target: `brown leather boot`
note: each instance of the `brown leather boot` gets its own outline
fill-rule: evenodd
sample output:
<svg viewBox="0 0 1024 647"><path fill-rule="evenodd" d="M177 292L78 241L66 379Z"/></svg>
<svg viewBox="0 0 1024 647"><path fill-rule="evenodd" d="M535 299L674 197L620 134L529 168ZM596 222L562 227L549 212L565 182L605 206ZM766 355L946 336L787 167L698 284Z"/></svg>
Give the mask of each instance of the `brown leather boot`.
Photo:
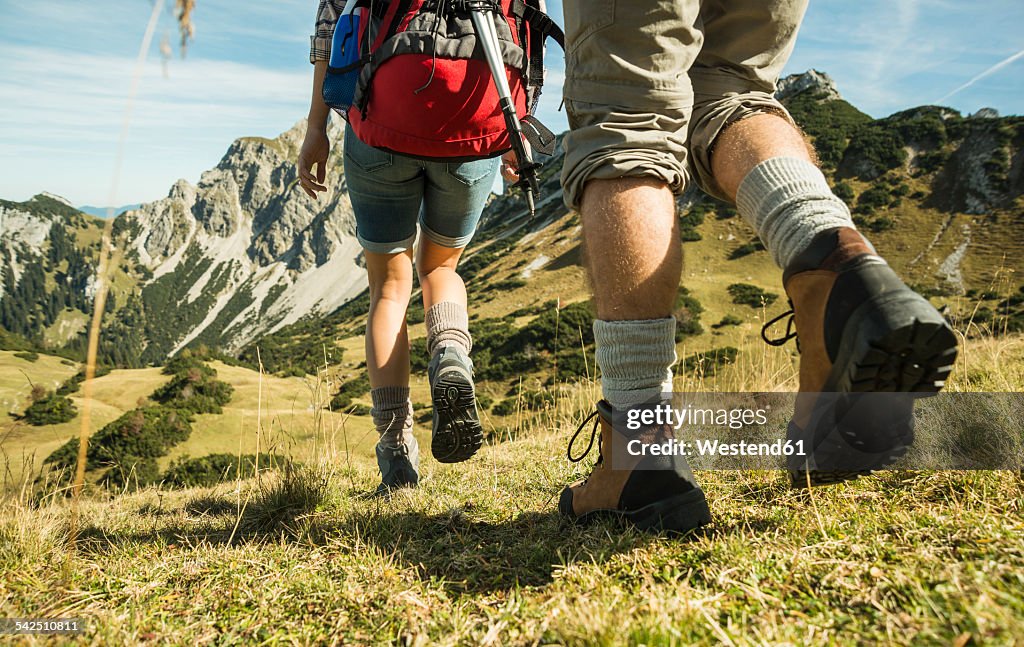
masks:
<svg viewBox="0 0 1024 647"><path fill-rule="evenodd" d="M946 321L928 301L906 286L856 229L840 228L820 233L784 272L783 280L792 310L765 325L762 335L769 344L779 345L796 336L801 357L797 402L788 433L790 440L804 440L809 456L791 458L789 465L794 485L821 484L847 480L891 464L906 452L913 440L913 398L939 391L950 373L957 353L956 337ZM784 339L770 340L765 333L772 323L792 314Z"/></svg>
<svg viewBox="0 0 1024 647"><path fill-rule="evenodd" d="M599 459L589 477L564 488L558 507L563 515L576 520L584 521L601 516L618 517L643 530L685 532L711 522L710 512L703 492L696 483L684 456L633 455L642 447L674 440L672 429L667 426L647 426L635 431L626 431L625 424L613 424L613 409L607 401L597 403L597 410L581 423L569 445L568 456L571 461L580 462L593 446L595 436L600 429ZM594 424L587 450L577 458L572 455L573 442L593 418ZM621 416L614 416L617 423Z"/></svg>

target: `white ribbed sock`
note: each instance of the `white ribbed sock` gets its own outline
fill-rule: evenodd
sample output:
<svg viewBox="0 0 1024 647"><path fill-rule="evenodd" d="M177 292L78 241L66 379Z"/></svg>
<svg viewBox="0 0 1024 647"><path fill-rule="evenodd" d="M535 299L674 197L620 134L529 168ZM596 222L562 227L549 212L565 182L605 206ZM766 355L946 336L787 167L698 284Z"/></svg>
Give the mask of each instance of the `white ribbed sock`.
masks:
<svg viewBox="0 0 1024 647"><path fill-rule="evenodd" d="M762 162L753 168L742 181L737 192L737 209L747 222L752 225L777 264L785 269L797 255L806 249L815 235L823 231L840 227L855 228L847 205L833 194L822 172L813 164L806 160L789 157L775 157Z"/></svg>
<svg viewBox="0 0 1024 647"><path fill-rule="evenodd" d="M595 320L593 326L595 336L597 363L601 369L603 397L614 407L619 409L654 400L661 394L672 390L672 368L677 358L675 350L675 318L664 319L617 321Z"/></svg>
<svg viewBox="0 0 1024 647"><path fill-rule="evenodd" d="M431 306L425 313L425 323L427 331L428 354L432 356L434 352L444 346L451 345L459 346L468 356L472 347L472 341L468 329L468 314L466 308L457 303L444 301Z"/></svg>
<svg viewBox="0 0 1024 647"><path fill-rule="evenodd" d="M413 414L409 387L393 386L386 386L371 389L372 408L371 415L379 435L381 444L393 447L399 445L407 434L411 436L413 423Z"/></svg>

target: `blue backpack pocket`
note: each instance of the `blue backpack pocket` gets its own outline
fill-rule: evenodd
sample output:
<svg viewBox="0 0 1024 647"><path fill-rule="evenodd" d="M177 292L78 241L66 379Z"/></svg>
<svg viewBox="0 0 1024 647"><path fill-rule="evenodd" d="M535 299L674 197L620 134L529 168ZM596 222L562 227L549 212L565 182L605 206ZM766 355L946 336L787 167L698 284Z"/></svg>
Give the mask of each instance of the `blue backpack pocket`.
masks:
<svg viewBox="0 0 1024 647"><path fill-rule="evenodd" d="M357 83L363 63L360 56L359 38L362 16L360 10L341 15L336 25L332 41L331 52L328 68L323 84L322 93L325 104L345 115L353 102Z"/></svg>

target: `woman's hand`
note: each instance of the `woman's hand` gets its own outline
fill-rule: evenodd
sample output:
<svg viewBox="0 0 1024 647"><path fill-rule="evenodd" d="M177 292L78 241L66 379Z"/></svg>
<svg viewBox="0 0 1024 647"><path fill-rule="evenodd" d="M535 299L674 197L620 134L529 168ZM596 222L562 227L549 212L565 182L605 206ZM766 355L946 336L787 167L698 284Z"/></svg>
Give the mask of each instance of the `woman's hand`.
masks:
<svg viewBox="0 0 1024 647"><path fill-rule="evenodd" d="M502 155L501 176L507 181L513 183L519 181L519 176L517 172L518 163L516 157L515 152L510 150Z"/></svg>
<svg viewBox="0 0 1024 647"><path fill-rule="evenodd" d="M312 198L317 199L317 192L323 192L328 189L324 184L326 173L326 166L330 151L330 142L326 132L326 127L319 127L309 123L299 155L298 166L300 184L304 192ZM314 175L314 165L316 170Z"/></svg>

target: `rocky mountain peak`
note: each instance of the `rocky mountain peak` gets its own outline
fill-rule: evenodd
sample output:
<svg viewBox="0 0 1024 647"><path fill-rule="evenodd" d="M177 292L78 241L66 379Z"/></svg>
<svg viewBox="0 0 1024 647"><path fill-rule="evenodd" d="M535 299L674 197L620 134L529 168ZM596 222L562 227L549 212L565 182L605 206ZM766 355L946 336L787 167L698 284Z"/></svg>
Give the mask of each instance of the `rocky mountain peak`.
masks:
<svg viewBox="0 0 1024 647"><path fill-rule="evenodd" d="M127 243L139 263L153 274L153 281L181 284L178 302L165 305L181 317L179 337L168 336L163 347L150 351L156 361L195 340L232 349L262 334L310 314L330 312L365 286L365 271L354 263L359 247L354 237L354 219L344 187L340 150L332 154L327 193L314 201L299 189L296 161L307 126L303 119L276 138L248 137L235 140L215 167L203 173L196 185L180 179L164 198L126 214L122 230L133 232ZM342 128L336 119L330 124L329 137L338 143Z"/></svg>
<svg viewBox="0 0 1024 647"><path fill-rule="evenodd" d="M194 200L195 194L195 187L186 180L184 179L180 179L174 183L168 193L167 198L184 201L190 201Z"/></svg>
<svg viewBox="0 0 1024 647"><path fill-rule="evenodd" d="M58 195L47 192L43 192L33 197L33 200L38 200L41 198L45 198L59 202L69 207L75 207L70 201L63 197Z"/></svg>
<svg viewBox="0 0 1024 647"><path fill-rule="evenodd" d="M995 108L987 107L983 107L976 112L970 115L971 118L990 119L995 119L1000 117L999 112Z"/></svg>
<svg viewBox="0 0 1024 647"><path fill-rule="evenodd" d="M805 92L810 91L824 96L820 98L835 100L833 99L843 99L836 87L832 78L826 73L812 69L800 74L790 75L780 80L777 86L776 97L780 100L788 99Z"/></svg>

